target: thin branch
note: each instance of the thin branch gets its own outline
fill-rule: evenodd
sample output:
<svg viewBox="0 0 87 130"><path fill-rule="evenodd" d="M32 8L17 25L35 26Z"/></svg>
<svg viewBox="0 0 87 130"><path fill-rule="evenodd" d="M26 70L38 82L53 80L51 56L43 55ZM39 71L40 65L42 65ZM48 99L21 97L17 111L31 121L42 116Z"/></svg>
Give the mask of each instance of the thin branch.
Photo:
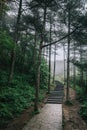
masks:
<svg viewBox="0 0 87 130"><path fill-rule="evenodd" d="M43 45L41 48L41 49L50 45L52 45L57 43L68 37L68 36L73 34L78 28L78 27L74 29L71 33L66 35L58 40L48 44L47 45Z"/></svg>

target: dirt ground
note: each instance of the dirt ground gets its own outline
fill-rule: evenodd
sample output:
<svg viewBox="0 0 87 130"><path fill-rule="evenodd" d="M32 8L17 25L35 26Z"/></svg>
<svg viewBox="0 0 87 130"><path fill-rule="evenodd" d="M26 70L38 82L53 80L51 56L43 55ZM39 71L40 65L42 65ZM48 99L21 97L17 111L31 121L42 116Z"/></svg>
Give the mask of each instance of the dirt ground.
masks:
<svg viewBox="0 0 87 130"><path fill-rule="evenodd" d="M64 126L63 130L87 130L87 124L83 121L78 112L80 108L81 105L80 104L76 99L76 93L75 92L71 87L69 91L70 91L70 98L73 105L71 106L69 106L65 105L65 96L64 98L63 109L63 113L64 121L63 119L64 125ZM66 88L65 91L66 93Z"/></svg>

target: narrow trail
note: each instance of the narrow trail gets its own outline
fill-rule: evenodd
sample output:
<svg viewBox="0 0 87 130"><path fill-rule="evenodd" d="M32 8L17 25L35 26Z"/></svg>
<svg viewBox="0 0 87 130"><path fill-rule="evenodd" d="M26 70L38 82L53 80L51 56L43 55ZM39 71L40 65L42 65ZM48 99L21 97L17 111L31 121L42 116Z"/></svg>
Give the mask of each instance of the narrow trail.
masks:
<svg viewBox="0 0 87 130"><path fill-rule="evenodd" d="M36 115L26 124L22 130L62 130L62 108L63 92L63 86L60 82L56 81L56 87L53 92L52 90L51 92L45 106L42 108L40 114Z"/></svg>

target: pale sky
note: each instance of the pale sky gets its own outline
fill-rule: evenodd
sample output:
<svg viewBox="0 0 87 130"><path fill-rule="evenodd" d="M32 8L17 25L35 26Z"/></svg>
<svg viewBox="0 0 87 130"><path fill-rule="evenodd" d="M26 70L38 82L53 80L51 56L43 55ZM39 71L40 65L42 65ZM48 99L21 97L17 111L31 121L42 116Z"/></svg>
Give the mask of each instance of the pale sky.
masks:
<svg viewBox="0 0 87 130"><path fill-rule="evenodd" d="M56 59L57 60L64 60L64 56L63 47L59 48L56 52L57 52ZM54 54L51 54L51 60L54 61ZM49 59L49 58L48 57L48 59Z"/></svg>
<svg viewBox="0 0 87 130"><path fill-rule="evenodd" d="M57 52L56 60L63 60L63 48L62 47L58 49ZM52 54L52 62L54 59L54 54Z"/></svg>

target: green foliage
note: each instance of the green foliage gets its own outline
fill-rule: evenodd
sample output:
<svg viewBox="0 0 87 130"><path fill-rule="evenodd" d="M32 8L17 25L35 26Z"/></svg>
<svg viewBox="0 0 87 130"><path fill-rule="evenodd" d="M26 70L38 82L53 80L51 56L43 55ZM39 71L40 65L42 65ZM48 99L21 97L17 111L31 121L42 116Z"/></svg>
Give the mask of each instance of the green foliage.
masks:
<svg viewBox="0 0 87 130"><path fill-rule="evenodd" d="M0 85L1 83L0 92L0 120L2 120L1 124L0 125L5 124L3 123L8 123L8 120L12 119L16 116L17 116L23 112L23 110L31 106L32 104L33 106L33 102L35 98L35 88L30 85L32 81L34 82L33 85L34 87L35 79L34 74L35 76L35 72L34 72L36 68L35 68L33 69L32 69L31 73L27 74L22 73L18 73L16 72L14 76L14 78L9 85L9 86L7 85L8 77L8 72L3 70L0 70ZM46 87L47 83L48 68L45 61L44 59L41 65L41 83L39 97L39 102L40 102L44 99L46 91L47 85ZM30 78L30 74L32 78L33 76L34 78L32 79Z"/></svg>
<svg viewBox="0 0 87 130"><path fill-rule="evenodd" d="M0 98L1 102L0 107L0 118L11 118L19 114L20 113L26 108L32 105L32 102L34 98L34 88L33 88L28 85L24 86L19 86L21 87L16 86L11 88L12 87L7 87L2 90L0 94Z"/></svg>
<svg viewBox="0 0 87 130"><path fill-rule="evenodd" d="M32 60L33 56L33 52L34 50L32 46L27 46L27 49L30 49L30 51L25 49L25 44L22 48L25 50L21 50L21 47L18 45L16 49L16 64L14 76L12 80L8 86L9 66L10 68L11 51L13 50L14 44L12 40L8 34L4 31L0 32L0 54L1 52L0 59L1 60L0 67L1 67L0 72L0 121L1 119L0 125L2 125L6 123L8 123L9 120L19 115L23 112L23 110L29 107L34 104L33 103L35 98L35 86L34 88L36 81L37 61L32 66L33 61ZM41 83L39 97L39 102L41 102L44 98L47 87L47 86L48 66L44 59L42 59L41 70L41 77L40 81ZM22 51L26 52L25 55L24 55ZM36 60L38 59L35 56ZM4 61L3 59L4 57ZM4 69L3 67L4 65Z"/></svg>
<svg viewBox="0 0 87 130"><path fill-rule="evenodd" d="M48 77L49 73L47 64L45 60L46 59L42 59L41 66L41 79L40 77L41 86L39 86L43 89L47 89L48 79Z"/></svg>
<svg viewBox="0 0 87 130"><path fill-rule="evenodd" d="M5 12L9 10L9 9L6 3L8 1L4 0L0 0L0 17L2 17L5 13Z"/></svg>
<svg viewBox="0 0 87 130"><path fill-rule="evenodd" d="M40 87L41 89L45 89L46 90L47 89L48 77L48 66L45 60L46 59L42 59L40 70L41 70L40 81ZM29 76L28 74L29 81L29 83L31 86L35 86L36 80L37 64L35 64L32 68L32 64L31 66L31 69L29 71Z"/></svg>
<svg viewBox="0 0 87 130"><path fill-rule="evenodd" d="M12 39L6 31L0 30L0 66L1 64L0 68L2 65L3 67L8 65L9 65L10 61L10 55L12 50L14 46L14 43ZM5 68L6 68L7 67L5 67Z"/></svg>
<svg viewBox="0 0 87 130"><path fill-rule="evenodd" d="M84 120L86 120L87 123L87 100L82 103L82 104L79 112L81 116Z"/></svg>
<svg viewBox="0 0 87 130"><path fill-rule="evenodd" d="M23 112L23 110L31 106L32 104L34 99L35 89L28 84L27 80L24 80L28 78L26 75L21 75L23 76L17 75L15 75L15 77L11 84L8 86L6 86L6 82L4 85L5 86L0 88L0 121L1 119L4 124L5 122L3 121L6 121L15 117L16 116L17 116ZM0 83L1 81L2 86L3 86L3 82L5 78L5 81L7 77L6 76L6 72L4 72L0 71L2 72Z"/></svg>
<svg viewBox="0 0 87 130"><path fill-rule="evenodd" d="M41 102L44 98L46 93L47 92L41 89L39 95L39 102Z"/></svg>
<svg viewBox="0 0 87 130"><path fill-rule="evenodd" d="M6 71L0 70L0 87L1 85L0 89L6 85L8 77L8 73Z"/></svg>
<svg viewBox="0 0 87 130"><path fill-rule="evenodd" d="M0 50L6 50L4 49L9 50L11 50L12 49L14 45L13 46L13 41L11 37L8 35L6 31L2 31L1 29L0 34Z"/></svg>
<svg viewBox="0 0 87 130"><path fill-rule="evenodd" d="M86 65L87 67L87 61L82 62L76 61L74 61L74 65L78 67L79 69L83 70L87 70Z"/></svg>

